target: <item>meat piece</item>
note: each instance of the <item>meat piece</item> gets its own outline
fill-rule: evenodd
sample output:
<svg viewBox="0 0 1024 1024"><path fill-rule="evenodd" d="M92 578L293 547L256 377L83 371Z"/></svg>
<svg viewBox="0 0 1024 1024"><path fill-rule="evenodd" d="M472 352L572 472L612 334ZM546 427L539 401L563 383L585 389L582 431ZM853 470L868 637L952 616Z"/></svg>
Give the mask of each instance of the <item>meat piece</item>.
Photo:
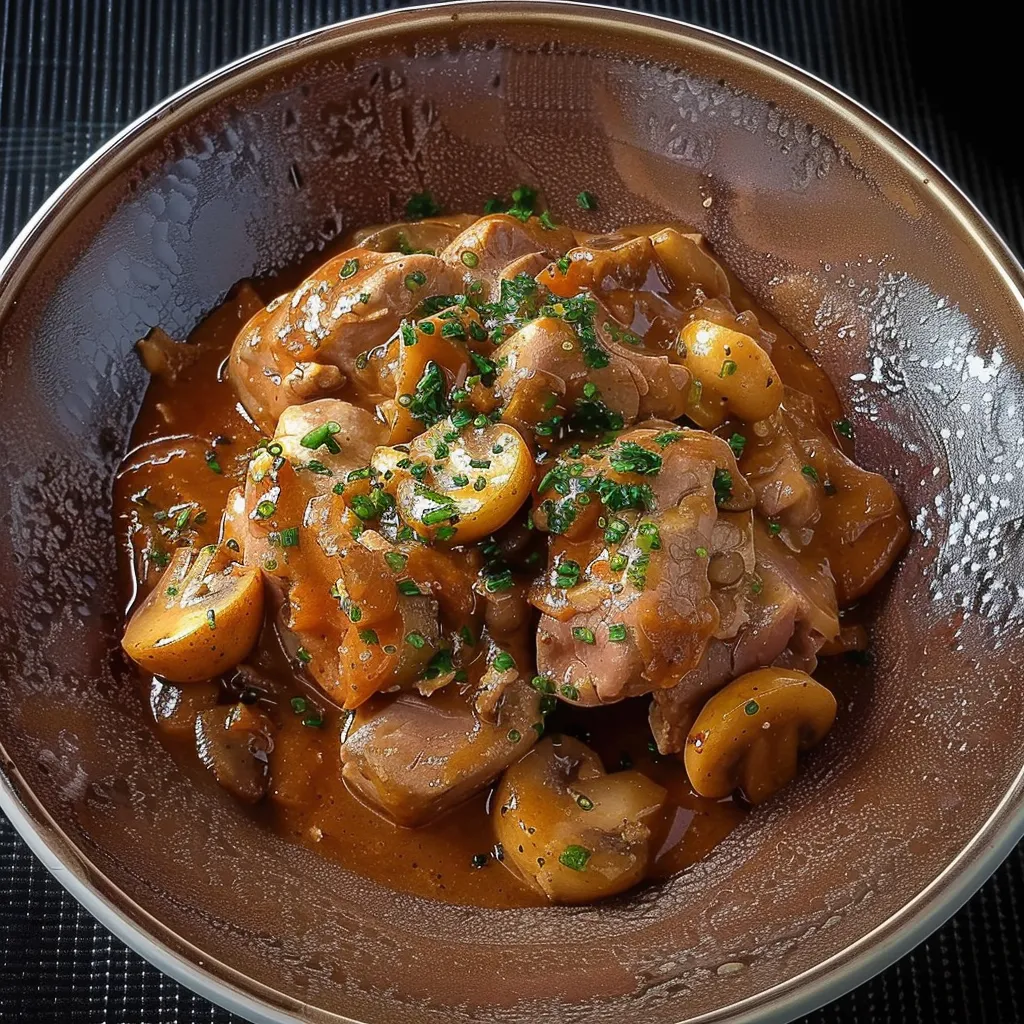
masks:
<svg viewBox="0 0 1024 1024"><path fill-rule="evenodd" d="M226 711L221 707L201 712L195 718L195 733L197 749L200 760L212 773L219 784L240 800L250 803L258 802L266 794L269 781L269 755L273 749L272 724L266 714L256 708L242 704L236 704Z"/></svg>
<svg viewBox="0 0 1024 1024"><path fill-rule="evenodd" d="M808 554L798 555L787 548L780 538L770 533L761 521L755 519L753 533L755 568L744 608L749 620L732 639L711 639L700 663L673 688L655 691L650 713L651 728L661 753L680 752L696 712L709 696L732 679L758 668L773 665L797 668L810 672L815 667L817 650L840 634L835 589L827 563Z"/></svg>
<svg viewBox="0 0 1024 1024"><path fill-rule="evenodd" d="M414 253L424 253L435 255L445 248L454 238L477 219L471 214L453 215L372 227L358 231L352 236L354 245L361 248L382 252L394 252L410 255Z"/></svg>
<svg viewBox="0 0 1024 1024"><path fill-rule="evenodd" d="M381 253L355 247L331 259L293 291L275 299L248 322L235 341L229 361L229 375L247 411L265 433L270 433L285 407L339 394L346 382L355 392L366 392L358 362L360 356L387 341L426 296L458 292L462 277L449 264L430 254Z"/></svg>
<svg viewBox="0 0 1024 1024"><path fill-rule="evenodd" d="M884 576L907 542L910 528L901 501L887 480L854 464L820 428L820 416L811 398L787 387L783 405L775 416L749 433L740 464L757 494L760 511L779 525L781 539L795 551L811 548L821 557L827 557L835 581L840 604L846 605L869 591Z"/></svg>
<svg viewBox="0 0 1024 1024"><path fill-rule="evenodd" d="M605 325L611 322L595 301L584 298L574 300L584 316L571 322L556 316L542 316L528 323L499 346L493 357L500 369L494 391L504 403L503 419L524 430L549 421L554 417L577 417L599 428L627 425L653 417L676 419L684 412L690 379L685 369L669 362L667 358L632 349L615 341ZM591 329L595 341L585 343L580 335Z"/></svg>
<svg viewBox="0 0 1024 1024"><path fill-rule="evenodd" d="M342 774L346 783L360 798L396 823L410 827L426 823L481 790L531 747L538 737L540 693L521 681L505 689L495 723L485 722L473 709L471 696L451 686L426 698L410 693L375 700L360 709L341 747Z"/></svg>
<svg viewBox="0 0 1024 1024"><path fill-rule="evenodd" d="M709 298L729 296L729 283L724 271L702 246L700 236L684 234L667 227L652 236L640 235L623 240L612 238L610 246L597 239L569 251L563 259L553 263L538 276L538 281L560 297L568 298L585 291L595 294L623 326L621 334L631 337L651 351L673 351L679 330L687 319L685 311Z"/></svg>
<svg viewBox="0 0 1024 1024"><path fill-rule="evenodd" d="M261 568L283 601L278 619L288 647L302 648L305 667L323 690L344 707L354 707L381 688L414 684L438 648L439 627L437 603L426 588L409 594L397 590L400 581L410 575L394 571L388 558L402 565L405 557L374 528L377 511L369 497L371 486L364 474L373 449L385 440L387 429L368 413L335 399L287 409L281 416L274 439L250 461L244 501L245 561Z"/></svg>
<svg viewBox="0 0 1024 1024"><path fill-rule="evenodd" d="M564 494L559 500L545 499L534 513L537 525L554 533L547 582L533 589L530 599L543 613L538 632L538 671L551 678L560 697L585 704L608 703L673 685L700 662L707 644L722 624L709 577L719 507L742 509L754 500L738 471L730 448L723 440L700 431L639 428L579 459L560 461L541 488ZM732 520L717 529L723 550L714 572L734 585L745 569L743 525Z"/></svg>
<svg viewBox="0 0 1024 1024"><path fill-rule="evenodd" d="M752 511L731 513L720 511L712 532L708 570L708 578L711 585L711 596L719 612L719 624L714 634L717 639L733 638L748 621L747 600L750 588L750 577L755 567L755 553Z"/></svg>
<svg viewBox="0 0 1024 1024"><path fill-rule="evenodd" d="M468 292L471 285L477 283L482 285L481 298L494 298L497 293L497 282L503 277L509 264L540 252L551 258L573 244L573 236L567 228L545 230L535 217L525 223L504 213L479 218L450 242L440 257L461 275L461 286L454 291Z"/></svg>
<svg viewBox="0 0 1024 1024"><path fill-rule="evenodd" d="M812 547L819 557L826 557L833 576L840 605L849 604L870 591L889 570L909 539L909 523L901 501L888 480L859 466L846 456L818 426L813 400L797 392L787 389L785 413L789 429L815 473L822 493L820 518L815 528Z"/></svg>
<svg viewBox="0 0 1024 1024"><path fill-rule="evenodd" d="M805 546L813 536L813 530L821 515L820 501L823 496L816 480L805 468L809 465L804 452L793 435L784 409L780 409L776 414L746 432L747 440L740 463L741 469L756 493L760 513L786 530L786 538L799 547Z"/></svg>

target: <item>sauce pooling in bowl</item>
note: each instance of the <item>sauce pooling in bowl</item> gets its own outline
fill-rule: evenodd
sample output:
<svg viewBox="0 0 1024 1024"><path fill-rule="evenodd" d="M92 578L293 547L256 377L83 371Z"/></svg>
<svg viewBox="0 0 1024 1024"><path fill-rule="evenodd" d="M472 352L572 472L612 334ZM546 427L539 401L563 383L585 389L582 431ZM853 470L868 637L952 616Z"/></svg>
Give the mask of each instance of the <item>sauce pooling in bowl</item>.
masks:
<svg viewBox="0 0 1024 1024"><path fill-rule="evenodd" d="M906 516L889 483L852 462L852 431L829 381L800 345L757 309L697 237L671 226L641 225L590 237L514 208L514 213L432 219L365 231L303 281L243 283L184 345L156 333L139 344L153 376L114 495L130 614L124 648L146 674L151 711L160 734L270 826L390 886L434 898L491 906L593 901L688 867L731 830L748 804L768 799L797 773L799 754L826 736L837 710L832 693L813 678L819 657L859 647L864 630L839 617L883 576L908 538Z"/></svg>

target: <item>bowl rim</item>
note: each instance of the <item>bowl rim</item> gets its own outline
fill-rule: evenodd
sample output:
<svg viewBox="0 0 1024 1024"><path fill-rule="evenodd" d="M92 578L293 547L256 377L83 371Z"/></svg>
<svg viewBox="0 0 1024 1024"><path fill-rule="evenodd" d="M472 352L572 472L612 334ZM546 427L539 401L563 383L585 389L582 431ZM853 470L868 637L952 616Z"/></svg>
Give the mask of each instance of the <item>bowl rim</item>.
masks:
<svg viewBox="0 0 1024 1024"><path fill-rule="evenodd" d="M386 33L390 27L436 27L443 23L530 20L570 26L581 19L622 35L656 37L671 45L678 41L738 60L795 88L855 127L929 189L1024 312L1024 269L986 218L948 175L884 120L840 90L789 61L718 32L668 17L572 0L459 0L379 12L321 26L276 42L227 63L184 86L133 120L75 169L34 213L0 258L0 324L17 298L21 284L52 241L88 200L162 136L256 78L279 73L344 41L349 43ZM0 807L32 851L68 892L109 931L161 971L211 1001L257 1024L286 1024L307 1017L307 1005L203 953L137 904L92 864L37 799L5 749L0 736ZM764 991L690 1020L687 1024L710 1024L727 1020L735 1024L784 1024L837 998L891 965L949 919L985 882L1024 835L1024 765L987 819L943 870L890 917L835 955ZM352 1018L317 1009L338 1024L361 1024Z"/></svg>

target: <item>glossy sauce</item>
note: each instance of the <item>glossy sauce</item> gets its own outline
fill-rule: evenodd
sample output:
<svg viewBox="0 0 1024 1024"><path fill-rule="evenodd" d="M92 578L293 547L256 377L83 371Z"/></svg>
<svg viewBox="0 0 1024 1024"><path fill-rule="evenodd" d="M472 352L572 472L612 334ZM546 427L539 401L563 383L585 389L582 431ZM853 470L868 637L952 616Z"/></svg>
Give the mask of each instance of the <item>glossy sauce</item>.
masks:
<svg viewBox="0 0 1024 1024"><path fill-rule="evenodd" d="M249 812L281 835L395 889L446 901L492 907L544 905L547 901L498 864L488 806L493 787L435 821L417 829L398 828L361 803L342 783L338 754L339 736L349 719L284 652L270 625L244 667L213 683L178 687L144 678L139 687L161 737L191 771L196 763L195 712L239 701L258 705L275 724L272 777L267 798ZM120 574L127 608L134 606L152 586L167 552L179 543L208 544L218 541L221 513L231 488L244 483L248 452L261 436L224 378L222 367L237 332L255 311L302 278L298 269L276 280L242 285L190 335L189 351L196 354L172 375L153 375L133 432L131 449L116 481L114 512L120 547ZM609 707L582 709L563 704L547 719L547 733L567 732L596 749L608 771L634 766L666 788L669 795L662 836L656 841L652 877L667 877L695 863L727 835L746 813L735 800L713 801L693 794L680 757L653 754L647 719L648 697ZM772 357L783 379L813 397L826 427L843 413L831 384L803 348L759 309L761 324L778 335ZM733 279L733 297L738 310L753 308L749 298ZM653 320L638 310L639 328Z"/></svg>

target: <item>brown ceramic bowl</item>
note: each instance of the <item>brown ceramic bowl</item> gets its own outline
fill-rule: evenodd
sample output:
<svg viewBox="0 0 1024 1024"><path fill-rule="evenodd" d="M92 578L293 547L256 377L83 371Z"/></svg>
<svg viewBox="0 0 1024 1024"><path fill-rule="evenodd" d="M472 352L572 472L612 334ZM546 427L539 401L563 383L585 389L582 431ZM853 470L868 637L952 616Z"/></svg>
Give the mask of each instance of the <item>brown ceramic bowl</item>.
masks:
<svg viewBox="0 0 1024 1024"><path fill-rule="evenodd" d="M783 1021L834 997L889 963L949 915L989 874L1023 831L1024 693L1017 676L1022 663L1024 324L1021 270L982 218L933 165L855 104L801 72L725 38L655 18L570 4L503 2L401 11L332 27L280 44L203 79L136 122L72 176L31 222L0 263L0 417L5 485L0 492L0 741L3 807L48 868L107 926L174 977L256 1021L464 1022ZM896 481L916 527L913 543L880 599L872 666L850 685L840 726L786 795L761 808L698 868L659 887L598 906L498 912L431 903L387 891L258 829L211 785L189 781L147 729L141 698L118 653L110 485L146 381L132 344L154 324L182 337L239 279L277 271L360 223L396 218L409 194L428 187L449 209L473 208L522 179L542 185L556 215L573 216L575 193L584 186L602 198L597 224L670 217L695 224L770 310L804 338L837 383L857 424L861 458Z"/></svg>

